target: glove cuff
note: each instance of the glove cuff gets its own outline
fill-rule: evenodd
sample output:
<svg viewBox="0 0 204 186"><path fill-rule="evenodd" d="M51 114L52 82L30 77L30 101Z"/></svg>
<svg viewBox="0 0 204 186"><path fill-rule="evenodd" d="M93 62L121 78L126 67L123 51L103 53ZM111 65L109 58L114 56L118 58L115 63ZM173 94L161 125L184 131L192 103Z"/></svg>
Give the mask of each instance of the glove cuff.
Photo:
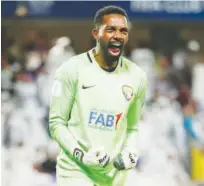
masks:
<svg viewBox="0 0 204 186"><path fill-rule="evenodd" d="M125 169L125 165L123 159L122 160L122 156L123 155L119 154L113 163L114 167L118 170L121 171L119 170L124 170Z"/></svg>

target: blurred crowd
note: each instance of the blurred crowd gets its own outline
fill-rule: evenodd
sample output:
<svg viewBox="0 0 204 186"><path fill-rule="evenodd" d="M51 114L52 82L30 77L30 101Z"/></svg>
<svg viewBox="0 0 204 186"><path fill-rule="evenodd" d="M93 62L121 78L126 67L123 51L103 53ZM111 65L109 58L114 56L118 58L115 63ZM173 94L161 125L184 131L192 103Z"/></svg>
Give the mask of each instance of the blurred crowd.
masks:
<svg viewBox="0 0 204 186"><path fill-rule="evenodd" d="M185 47L176 49L170 57L161 52L152 50L146 42L140 41L137 47L125 51L124 55L140 66L147 73L148 81L148 87L144 112L139 125L140 129L139 139L140 158L137 168L133 172L128 185L132 185L134 176L134 185L141 186L152 185L185 186L192 185L192 162L191 151L194 147L204 154L204 54L201 53L200 44L196 41L189 41ZM56 159L59 149L58 145L52 140L49 133L48 124L49 101L52 88L53 75L55 71L64 61L77 54L72 44L72 39L66 36L59 37L49 41L45 33L32 31L25 35L25 40L20 44L16 42L15 38L2 37L1 93L2 93L1 99L2 147L2 162L3 186L38 186L55 185L55 171Z"/></svg>

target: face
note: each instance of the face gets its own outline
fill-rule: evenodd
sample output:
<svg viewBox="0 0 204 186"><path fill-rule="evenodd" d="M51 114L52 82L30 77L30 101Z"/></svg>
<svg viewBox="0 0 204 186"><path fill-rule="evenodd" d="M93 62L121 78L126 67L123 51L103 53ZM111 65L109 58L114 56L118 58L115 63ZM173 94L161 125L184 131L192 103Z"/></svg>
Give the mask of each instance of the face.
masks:
<svg viewBox="0 0 204 186"><path fill-rule="evenodd" d="M112 14L108 15L105 15L103 21L103 22L98 29L94 29L93 31L93 35L97 41L99 45L101 51L105 58L107 58L111 60L117 60L120 56L121 55L128 40L129 29L128 28L128 22L125 16L123 16L119 14Z"/></svg>

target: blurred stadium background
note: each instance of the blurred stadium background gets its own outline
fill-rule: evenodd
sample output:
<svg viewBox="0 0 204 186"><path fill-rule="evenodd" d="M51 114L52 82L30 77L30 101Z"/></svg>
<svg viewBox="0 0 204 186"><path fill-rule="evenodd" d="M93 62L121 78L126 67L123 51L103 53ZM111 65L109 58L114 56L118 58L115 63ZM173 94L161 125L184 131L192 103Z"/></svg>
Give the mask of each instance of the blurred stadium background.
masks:
<svg viewBox="0 0 204 186"><path fill-rule="evenodd" d="M141 152L138 168L134 170L128 181L127 186L195 186L204 184L204 2L200 1L142 1L96 2L92 1L86 2L63 2L48 0L50 1L2 1L2 8L1 39L2 43L1 58L1 112L2 160L2 186L50 186L56 184L55 173L55 166L58 147L51 139L48 130L48 120L49 98L54 71L65 60L76 54L87 51L95 44L91 35L94 15L98 8L108 5L118 5L126 10L132 22L131 27L130 39L124 55L136 63L147 72L149 84L144 114L140 123L139 147Z"/></svg>

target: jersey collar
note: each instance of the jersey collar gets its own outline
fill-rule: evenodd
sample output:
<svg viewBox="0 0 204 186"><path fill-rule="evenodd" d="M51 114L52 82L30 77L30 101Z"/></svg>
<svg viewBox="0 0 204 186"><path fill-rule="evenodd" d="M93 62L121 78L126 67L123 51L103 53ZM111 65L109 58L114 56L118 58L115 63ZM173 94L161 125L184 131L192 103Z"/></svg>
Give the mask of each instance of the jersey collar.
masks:
<svg viewBox="0 0 204 186"><path fill-rule="evenodd" d="M118 63L116 68L112 71L108 71L100 67L96 61L93 54L93 50L96 48L93 48L87 52L87 56L90 62L90 63L94 63L95 64L102 70L103 70L107 72L117 72L118 70L118 69L122 68L123 63L122 62L122 57L123 59L122 55L119 59L119 63Z"/></svg>

